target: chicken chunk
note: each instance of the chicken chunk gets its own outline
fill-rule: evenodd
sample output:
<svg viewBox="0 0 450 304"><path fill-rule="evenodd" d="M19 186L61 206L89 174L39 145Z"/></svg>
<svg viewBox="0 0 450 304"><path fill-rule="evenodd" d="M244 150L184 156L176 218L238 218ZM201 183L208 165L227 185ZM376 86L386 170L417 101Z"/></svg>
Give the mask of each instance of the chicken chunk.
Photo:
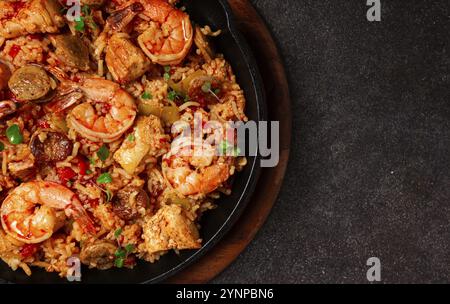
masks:
<svg viewBox="0 0 450 304"><path fill-rule="evenodd" d="M106 49L106 63L110 72L116 81L122 84L128 83L141 77L150 67L150 62L141 50L122 34L114 34L111 38Z"/></svg>
<svg viewBox="0 0 450 304"><path fill-rule="evenodd" d="M70 34L62 34L60 35L55 35L51 37L52 43L56 50L55 53L59 60L71 68L75 68L86 72L89 68L89 50L87 46L84 42L79 36Z"/></svg>
<svg viewBox="0 0 450 304"><path fill-rule="evenodd" d="M179 250L188 249L199 249L201 246L201 239L199 239L199 232L194 222L189 219L181 206L177 205L168 205L162 207L154 216L147 218L143 228L144 232L143 236L148 253L150 254L173 249Z"/></svg>
<svg viewBox="0 0 450 304"><path fill-rule="evenodd" d="M8 159L8 169L10 173L13 177L18 178L23 180L32 176L35 170L35 159L31 152L30 148L26 144L21 144L14 147L15 148L10 148Z"/></svg>
<svg viewBox="0 0 450 304"><path fill-rule="evenodd" d="M152 156L159 156L158 153L162 153L164 150L164 146L167 145L167 141L161 140L165 138L164 131L162 127L161 120L155 116L151 115L141 117L138 119L134 130L122 144L120 148L114 153L114 158L129 174L133 174L141 162L147 155Z"/></svg>

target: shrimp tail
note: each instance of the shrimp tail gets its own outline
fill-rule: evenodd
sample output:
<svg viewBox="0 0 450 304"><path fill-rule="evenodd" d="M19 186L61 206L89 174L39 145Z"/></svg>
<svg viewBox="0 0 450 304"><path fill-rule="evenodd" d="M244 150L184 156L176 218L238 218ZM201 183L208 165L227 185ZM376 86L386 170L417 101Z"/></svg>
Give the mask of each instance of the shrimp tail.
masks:
<svg viewBox="0 0 450 304"><path fill-rule="evenodd" d="M85 209L80 205L82 204L71 204L67 210L66 208L66 215L70 217L76 222L78 223L83 230L83 231L92 235L96 234L96 232L97 232L95 228L94 223L87 213Z"/></svg>
<svg viewBox="0 0 450 304"><path fill-rule="evenodd" d="M143 7L141 3L135 2L133 3L127 7L119 11L115 12L107 19L107 23L111 30L118 32L122 31L125 28L130 24L136 15L143 11Z"/></svg>
<svg viewBox="0 0 450 304"><path fill-rule="evenodd" d="M85 232L91 234L91 235L95 235L97 232L94 225L93 221L87 216L88 217L81 217L74 220L82 227L82 228Z"/></svg>

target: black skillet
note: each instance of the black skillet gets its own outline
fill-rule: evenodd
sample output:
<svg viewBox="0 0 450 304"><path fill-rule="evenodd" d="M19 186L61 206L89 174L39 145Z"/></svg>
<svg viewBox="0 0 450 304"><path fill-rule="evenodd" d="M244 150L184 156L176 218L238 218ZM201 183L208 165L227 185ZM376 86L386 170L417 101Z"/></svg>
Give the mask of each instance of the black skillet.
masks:
<svg viewBox="0 0 450 304"><path fill-rule="evenodd" d="M247 167L235 177L231 196L220 198L217 209L207 212L203 217L201 223L201 236L203 240L203 247L198 250L182 251L178 254L171 252L165 255L157 262L153 264L139 261L137 266L132 270L124 269L113 269L105 271L93 270L82 267L82 283L153 283L160 282L175 274L201 257L220 240L236 221L249 201L255 187L260 171L259 157L249 157ZM193 21L200 25L210 25L213 30L222 29L222 34L213 41L218 53L223 53L227 61L230 62L247 99L246 113L250 120L257 122L267 119L262 83L255 60L249 47L236 26L231 9L226 0L186 0L184 4ZM27 277L21 270L13 271L4 263L0 261L0 278L14 283L67 283L66 279L33 267L33 276Z"/></svg>

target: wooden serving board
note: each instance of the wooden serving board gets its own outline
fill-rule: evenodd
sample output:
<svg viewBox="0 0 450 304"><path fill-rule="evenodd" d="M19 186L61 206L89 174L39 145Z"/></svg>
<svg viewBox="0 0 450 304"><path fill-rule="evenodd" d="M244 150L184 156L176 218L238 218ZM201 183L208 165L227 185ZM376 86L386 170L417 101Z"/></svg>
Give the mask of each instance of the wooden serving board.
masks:
<svg viewBox="0 0 450 304"><path fill-rule="evenodd" d="M254 194L242 216L226 236L201 259L173 277L166 281L166 283L206 283L215 277L234 261L252 240L267 218L276 200L282 184L288 162L291 138L291 106L288 85L282 61L272 36L261 18L248 0L228 0L237 20L240 31L244 35L251 47L257 60L260 71L264 81L269 117L270 121L280 121L280 161L278 166L274 168L264 168Z"/></svg>

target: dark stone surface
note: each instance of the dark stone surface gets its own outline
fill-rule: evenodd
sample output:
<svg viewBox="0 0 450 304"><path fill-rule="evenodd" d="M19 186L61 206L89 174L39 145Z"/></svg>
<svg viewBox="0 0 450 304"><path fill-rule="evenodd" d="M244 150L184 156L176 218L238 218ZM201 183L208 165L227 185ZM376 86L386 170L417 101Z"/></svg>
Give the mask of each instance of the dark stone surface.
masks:
<svg viewBox="0 0 450 304"><path fill-rule="evenodd" d="M291 89L294 118L292 153L289 169L281 195L269 219L254 241L232 266L215 279L216 283L366 283L367 259L373 256L381 258L383 282L394 283L429 282L450 282L450 167L449 32L448 1L382 1L382 21L374 24L366 21L366 0L282 0L253 0L254 4L265 19L277 40L284 58Z"/></svg>
<svg viewBox="0 0 450 304"><path fill-rule="evenodd" d="M382 21L378 23L367 23L365 0L252 0L275 35L284 58L291 87L294 118L292 155L286 180L277 204L267 222L254 241L232 266L215 279L215 283L345 283L366 282L366 260L373 256L381 258L383 282L393 283L426 282L450 282L450 182L449 175L450 161L449 46L448 1L403 1L383 0Z"/></svg>

